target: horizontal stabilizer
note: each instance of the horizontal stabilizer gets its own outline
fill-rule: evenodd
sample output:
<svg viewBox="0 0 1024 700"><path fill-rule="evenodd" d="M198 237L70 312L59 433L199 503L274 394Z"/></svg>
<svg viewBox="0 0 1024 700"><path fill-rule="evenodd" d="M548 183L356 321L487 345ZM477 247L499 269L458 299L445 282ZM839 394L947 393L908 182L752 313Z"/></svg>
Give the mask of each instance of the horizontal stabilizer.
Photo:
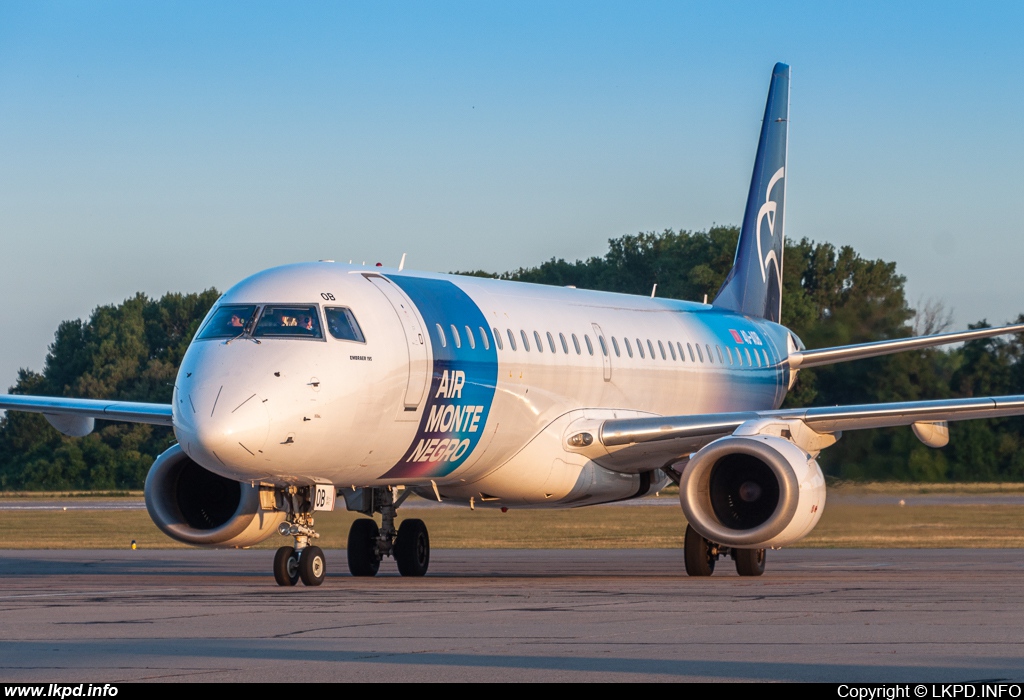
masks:
<svg viewBox="0 0 1024 700"><path fill-rule="evenodd" d="M789 354L789 366L793 369L809 368L921 349L1003 335L1024 332L1024 323L1008 326L914 337L811 350L794 351Z"/></svg>

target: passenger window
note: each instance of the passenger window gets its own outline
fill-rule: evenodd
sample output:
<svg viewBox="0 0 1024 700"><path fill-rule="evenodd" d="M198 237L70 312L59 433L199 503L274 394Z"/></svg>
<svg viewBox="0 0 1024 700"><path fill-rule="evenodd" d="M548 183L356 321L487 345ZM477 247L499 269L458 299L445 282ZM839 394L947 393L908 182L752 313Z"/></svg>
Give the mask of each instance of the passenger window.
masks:
<svg viewBox="0 0 1024 700"><path fill-rule="evenodd" d="M589 335L585 335L584 338L588 351L591 356L594 355L594 351L592 343L589 337Z"/></svg>
<svg viewBox="0 0 1024 700"><path fill-rule="evenodd" d="M667 341L667 342L671 355L673 361L676 361L677 358L675 349L671 341Z"/></svg>
<svg viewBox="0 0 1024 700"><path fill-rule="evenodd" d="M550 350L552 354L556 353L556 348L554 340L552 335L550 332L546 332L546 334L549 345Z"/></svg>
<svg viewBox="0 0 1024 700"><path fill-rule="evenodd" d="M494 340L496 345L499 350L503 350L503 347L500 334L496 328L492 328ZM485 347L487 347L487 336L485 330L481 327L481 336L484 341Z"/></svg>
<svg viewBox="0 0 1024 700"><path fill-rule="evenodd" d="M692 345L689 343L687 343L687 347L689 355L691 362L695 362L696 361Z"/></svg>
<svg viewBox="0 0 1024 700"><path fill-rule="evenodd" d="M732 354L731 347L727 345L726 349L726 353L730 365L734 365L733 355Z"/></svg>
<svg viewBox="0 0 1024 700"><path fill-rule="evenodd" d="M637 350L639 354L641 359L645 359L645 354L642 341L638 337L636 340Z"/></svg>
<svg viewBox="0 0 1024 700"><path fill-rule="evenodd" d="M514 335L511 329L507 329L507 333L510 345L510 348L514 351L517 349L516 346Z"/></svg>
<svg viewBox="0 0 1024 700"><path fill-rule="evenodd" d="M724 360L722 354L720 346L716 345L716 352L720 363L724 365Z"/></svg>
<svg viewBox="0 0 1024 700"><path fill-rule="evenodd" d="M707 355L709 363L713 364L714 362L714 357L711 349L709 344L705 344L705 347L707 351Z"/></svg>
<svg viewBox="0 0 1024 700"><path fill-rule="evenodd" d="M474 335L471 330L468 326L464 326L465 331L466 333L466 337L471 349L475 349L476 345Z"/></svg>
<svg viewBox="0 0 1024 700"><path fill-rule="evenodd" d="M442 347L447 347L446 337L442 328L440 324L435 324L439 339Z"/></svg>
<svg viewBox="0 0 1024 700"><path fill-rule="evenodd" d="M329 307L325 309L328 331L335 339L364 343L365 339L358 324L351 311L347 308L339 308Z"/></svg>
<svg viewBox="0 0 1024 700"><path fill-rule="evenodd" d="M536 330L533 333L536 345L538 352L543 353L543 343L539 334Z"/></svg>
<svg viewBox="0 0 1024 700"><path fill-rule="evenodd" d="M630 342L628 338L624 337L624 342L628 356L631 358L633 357L633 351Z"/></svg>
<svg viewBox="0 0 1024 700"><path fill-rule="evenodd" d="M322 339L322 333L316 306L265 306L253 333L253 337L293 337Z"/></svg>
<svg viewBox="0 0 1024 700"><path fill-rule="evenodd" d="M621 355L618 343L615 337L612 336L611 340L616 357L621 357Z"/></svg>
<svg viewBox="0 0 1024 700"><path fill-rule="evenodd" d="M559 333L559 336L562 347L565 354L568 354L568 347L566 339L563 333Z"/></svg>
<svg viewBox="0 0 1024 700"><path fill-rule="evenodd" d="M765 364L766 367L770 365L768 355L766 351L762 349L762 352L764 356L764 360Z"/></svg>
<svg viewBox="0 0 1024 700"><path fill-rule="evenodd" d="M653 345L650 339L648 339L647 342L648 347L650 354L651 359L656 359L656 357Z"/></svg>
<svg viewBox="0 0 1024 700"><path fill-rule="evenodd" d="M667 360L667 356L666 355L664 346L661 340L659 340L658 343L659 350L663 360Z"/></svg>
<svg viewBox="0 0 1024 700"><path fill-rule="evenodd" d="M744 351L746 355L747 364L748 368L753 366L753 362L749 351L749 348L744 348Z"/></svg>
<svg viewBox="0 0 1024 700"><path fill-rule="evenodd" d="M575 350L577 355L581 355L581 348L577 336L574 334L571 335Z"/></svg>
<svg viewBox="0 0 1024 700"><path fill-rule="evenodd" d="M753 353L756 363L758 367L761 367L761 358L756 349L755 349Z"/></svg>
<svg viewBox="0 0 1024 700"><path fill-rule="evenodd" d="M522 341L524 346L524 350L528 352L530 351L530 347L528 337L525 332L522 328L520 332Z"/></svg>
<svg viewBox="0 0 1024 700"><path fill-rule="evenodd" d="M683 349L681 343L677 340L676 345L676 346L678 350L679 360L685 362L685 357Z"/></svg>
<svg viewBox="0 0 1024 700"><path fill-rule="evenodd" d="M489 342L486 329L482 327L478 327L479 333L483 346L485 350L490 350ZM500 348L500 339L498 339L499 345Z"/></svg>
<svg viewBox="0 0 1024 700"><path fill-rule="evenodd" d="M703 363L704 359L699 343L696 345L697 355L698 357L700 362Z"/></svg>
<svg viewBox="0 0 1024 700"><path fill-rule="evenodd" d="M605 340L603 336L597 336L598 341L603 355L608 356L607 346Z"/></svg>
<svg viewBox="0 0 1024 700"><path fill-rule="evenodd" d="M450 327L454 343L456 348L461 348L461 338L455 325L451 323Z"/></svg>

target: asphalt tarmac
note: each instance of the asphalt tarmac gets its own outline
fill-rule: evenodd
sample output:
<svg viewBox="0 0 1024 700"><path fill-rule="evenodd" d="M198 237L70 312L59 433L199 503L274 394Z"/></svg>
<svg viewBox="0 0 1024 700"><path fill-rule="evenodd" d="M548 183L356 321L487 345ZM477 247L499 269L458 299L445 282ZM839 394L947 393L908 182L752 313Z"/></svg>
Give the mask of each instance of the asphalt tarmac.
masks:
<svg viewBox="0 0 1024 700"><path fill-rule="evenodd" d="M740 578L725 560L711 578L686 578L679 552L666 550L442 550L433 552L429 575L420 579L400 578L392 560L385 561L376 579L349 577L343 551L327 551L328 578L320 588L278 588L270 574L272 551L0 551L0 678L7 682L220 681L737 681L1023 681L1024 673L1024 550L786 550L769 553L768 572L761 578Z"/></svg>

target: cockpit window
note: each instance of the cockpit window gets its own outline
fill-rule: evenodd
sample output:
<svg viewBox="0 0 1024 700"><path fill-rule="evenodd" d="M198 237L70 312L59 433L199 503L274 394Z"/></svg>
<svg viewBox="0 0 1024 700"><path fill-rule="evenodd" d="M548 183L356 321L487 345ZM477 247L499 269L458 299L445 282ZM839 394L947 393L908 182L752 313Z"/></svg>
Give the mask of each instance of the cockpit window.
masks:
<svg viewBox="0 0 1024 700"><path fill-rule="evenodd" d="M351 311L347 308L327 307L325 311L328 329L331 335L337 339L364 343L365 339L357 322Z"/></svg>
<svg viewBox="0 0 1024 700"><path fill-rule="evenodd" d="M243 335L250 327L257 309L257 305L224 305L217 309L199 334L198 339L234 338Z"/></svg>
<svg viewBox="0 0 1024 700"><path fill-rule="evenodd" d="M301 306L267 305L264 309L252 334L255 338L266 337L295 337L321 339L323 337L316 306Z"/></svg>

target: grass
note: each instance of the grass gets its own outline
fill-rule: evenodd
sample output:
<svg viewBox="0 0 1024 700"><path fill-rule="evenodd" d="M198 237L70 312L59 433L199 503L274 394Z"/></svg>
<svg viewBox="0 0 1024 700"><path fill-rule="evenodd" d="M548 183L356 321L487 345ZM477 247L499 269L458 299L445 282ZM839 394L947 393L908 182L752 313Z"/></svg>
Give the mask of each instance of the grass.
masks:
<svg viewBox="0 0 1024 700"><path fill-rule="evenodd" d="M950 485L863 484L839 485L829 492L835 494L893 494L893 505L847 503L837 498L827 505L815 531L794 546L823 548L856 547L936 548L940 547L1001 548L1024 548L1024 507L1009 505L957 504L897 506L896 496L929 493L1024 493L1023 484ZM543 511L510 509L507 513L489 509L447 508L400 509L401 516L423 518L429 526L432 546L439 548L681 548L685 523L680 509L676 505L643 507L611 505L570 510ZM144 510L118 511L0 511L0 548L18 549L103 548L127 548L134 539L142 549L184 548L157 530ZM317 543L328 548L344 548L349 525L356 516L345 511L317 515L316 526L323 538ZM276 548L287 540L276 533L257 547Z"/></svg>

